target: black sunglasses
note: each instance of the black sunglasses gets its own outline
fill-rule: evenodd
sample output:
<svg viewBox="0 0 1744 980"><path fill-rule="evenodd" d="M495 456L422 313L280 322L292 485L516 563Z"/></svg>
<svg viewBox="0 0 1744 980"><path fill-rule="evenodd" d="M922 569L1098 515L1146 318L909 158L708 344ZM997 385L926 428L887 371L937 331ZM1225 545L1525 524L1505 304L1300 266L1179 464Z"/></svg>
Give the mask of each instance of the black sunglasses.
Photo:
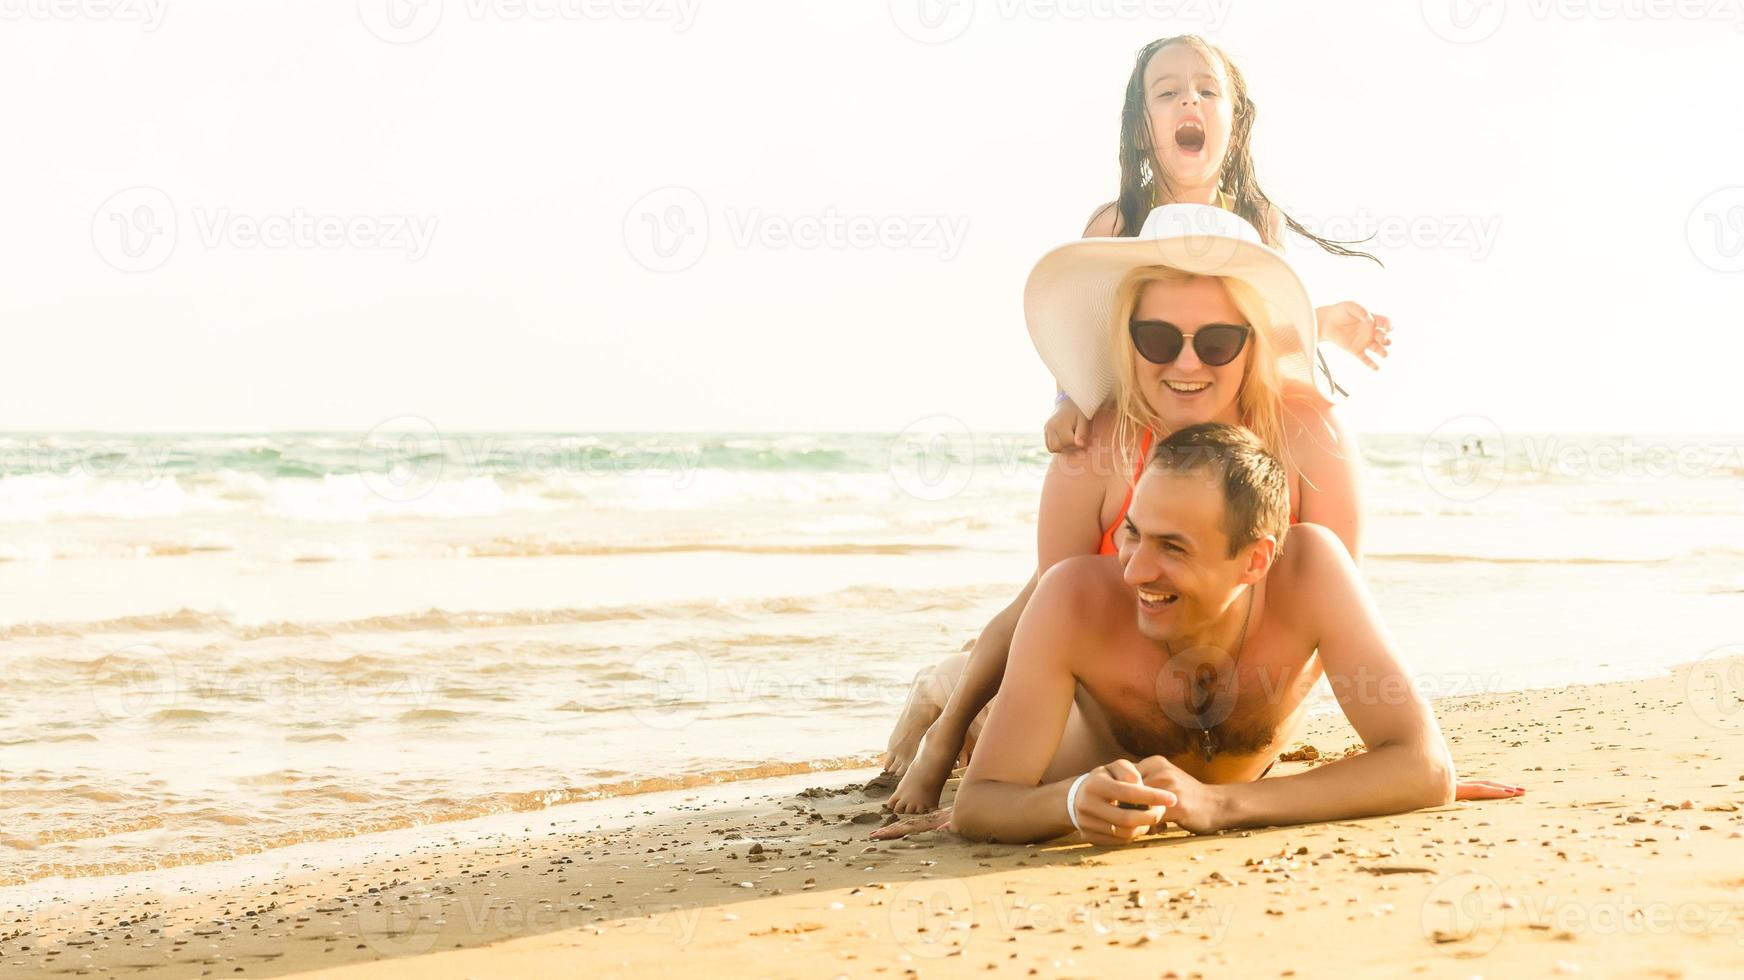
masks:
<svg viewBox="0 0 1744 980"><path fill-rule="evenodd" d="M1246 326L1223 324L1205 326L1192 334L1185 334L1173 324L1160 321L1134 321L1128 326L1132 342L1140 355L1154 364L1169 364L1178 358L1186 343L1190 338L1198 359L1206 365L1215 367L1228 364L1241 354L1251 330Z"/></svg>

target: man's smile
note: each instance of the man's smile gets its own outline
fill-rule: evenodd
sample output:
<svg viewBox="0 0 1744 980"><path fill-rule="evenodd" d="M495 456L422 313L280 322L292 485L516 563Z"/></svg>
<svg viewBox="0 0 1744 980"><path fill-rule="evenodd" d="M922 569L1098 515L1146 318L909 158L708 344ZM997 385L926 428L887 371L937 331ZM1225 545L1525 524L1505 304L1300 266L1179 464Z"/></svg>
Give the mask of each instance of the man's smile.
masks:
<svg viewBox="0 0 1744 980"><path fill-rule="evenodd" d="M1163 611L1179 600L1179 594L1173 592L1143 588L1138 588L1137 593L1140 605L1144 611L1154 613Z"/></svg>

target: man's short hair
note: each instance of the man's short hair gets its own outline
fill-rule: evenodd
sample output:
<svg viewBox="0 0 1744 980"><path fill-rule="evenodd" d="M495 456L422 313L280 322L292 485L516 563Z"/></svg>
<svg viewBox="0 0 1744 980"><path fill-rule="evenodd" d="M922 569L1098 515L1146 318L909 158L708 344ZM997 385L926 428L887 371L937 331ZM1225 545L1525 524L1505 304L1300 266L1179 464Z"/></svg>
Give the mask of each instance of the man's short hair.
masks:
<svg viewBox="0 0 1744 980"><path fill-rule="evenodd" d="M1177 474L1207 473L1215 477L1221 485L1225 503L1224 530L1229 542L1229 557L1234 557L1239 550L1269 535L1281 541L1289 525L1289 489L1284 467L1247 428L1221 423L1203 423L1178 430L1155 445L1146 468Z"/></svg>

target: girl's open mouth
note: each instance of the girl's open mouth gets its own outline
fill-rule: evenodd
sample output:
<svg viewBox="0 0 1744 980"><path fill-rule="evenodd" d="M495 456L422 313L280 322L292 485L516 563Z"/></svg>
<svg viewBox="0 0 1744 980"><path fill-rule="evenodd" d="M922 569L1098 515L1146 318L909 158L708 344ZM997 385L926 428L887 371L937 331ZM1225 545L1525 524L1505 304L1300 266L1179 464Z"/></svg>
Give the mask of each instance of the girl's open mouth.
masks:
<svg viewBox="0 0 1744 980"><path fill-rule="evenodd" d="M1202 123L1197 120L1189 119L1181 122L1175 130L1174 137L1178 148L1184 152L1196 154L1202 151L1205 145L1205 134Z"/></svg>

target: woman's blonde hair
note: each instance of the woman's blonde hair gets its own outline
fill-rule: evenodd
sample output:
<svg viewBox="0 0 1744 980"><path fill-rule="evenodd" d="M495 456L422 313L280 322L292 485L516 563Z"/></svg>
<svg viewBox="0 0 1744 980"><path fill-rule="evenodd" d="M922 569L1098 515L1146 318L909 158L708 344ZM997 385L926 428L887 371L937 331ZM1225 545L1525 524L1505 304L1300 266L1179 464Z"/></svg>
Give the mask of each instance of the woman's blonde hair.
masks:
<svg viewBox="0 0 1744 980"><path fill-rule="evenodd" d="M1126 474L1136 471L1138 460L1134 459L1141 431L1152 430L1160 441L1173 431L1152 409L1142 392L1135 358L1139 356L1130 339L1129 325L1143 289L1153 283L1183 284L1199 278L1217 279L1251 328L1241 386L1236 399L1241 424L1252 432L1272 455L1284 463L1287 472L1293 470L1284 437L1282 382L1268 332L1271 325L1264 302L1248 284L1231 278L1199 276L1168 267L1152 266L1132 270L1117 287L1108 348L1114 355L1115 455Z"/></svg>

